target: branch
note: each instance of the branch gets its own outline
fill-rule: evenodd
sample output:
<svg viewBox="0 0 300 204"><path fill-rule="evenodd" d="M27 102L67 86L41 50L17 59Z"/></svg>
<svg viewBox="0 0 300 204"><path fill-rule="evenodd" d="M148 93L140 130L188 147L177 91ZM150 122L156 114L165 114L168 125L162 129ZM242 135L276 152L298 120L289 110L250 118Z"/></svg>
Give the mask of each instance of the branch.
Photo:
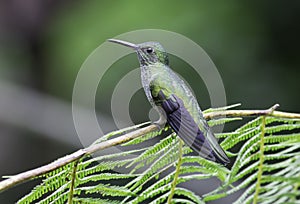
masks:
<svg viewBox="0 0 300 204"><path fill-rule="evenodd" d="M49 172L59 168L67 164L77 160L87 155L89 155L97 151L121 144L136 138L153 131L158 130L158 127L155 125L149 125L149 126L142 128L126 134L119 137L108 140L88 147L84 149L81 149L69 155L63 157L53 162L43 166L12 176L5 180L0 182L0 192L7 189L31 179Z"/></svg>
<svg viewBox="0 0 300 204"><path fill-rule="evenodd" d="M210 112L204 115L204 116L207 120L220 117L244 117L261 116L266 115L275 117L288 118L296 119L300 119L300 114L294 113L283 112L279 111L275 111L279 106L279 104L275 104L275 105L268 109L264 110L229 110Z"/></svg>
<svg viewBox="0 0 300 204"><path fill-rule="evenodd" d="M0 192L26 181L54 170L59 168L67 164L77 160L98 151L127 142L131 140L144 135L151 132L159 130L156 125L149 125L149 126L139 129L118 137L99 143L95 144L83 149L81 149L71 154L61 158L53 162L37 168L12 176L5 180L0 182ZM267 115L275 117L292 118L300 118L300 114L283 112L277 111L273 111L278 107L278 103L270 108L265 110L228 110L212 112L203 115L207 119L229 116L230 117L241 117L254 116Z"/></svg>

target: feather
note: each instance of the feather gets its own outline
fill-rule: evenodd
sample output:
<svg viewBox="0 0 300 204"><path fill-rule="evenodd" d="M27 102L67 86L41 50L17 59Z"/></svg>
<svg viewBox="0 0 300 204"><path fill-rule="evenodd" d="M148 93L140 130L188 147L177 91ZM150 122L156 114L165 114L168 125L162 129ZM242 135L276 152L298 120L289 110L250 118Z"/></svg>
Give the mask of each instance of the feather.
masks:
<svg viewBox="0 0 300 204"><path fill-rule="evenodd" d="M168 123L171 127L184 142L201 156L207 159L218 162L222 164L226 164L229 163L229 160L218 143L206 122L205 125L208 127L205 127L206 132L201 131L198 125L193 118L184 105L183 101L175 95L171 94L168 99L161 89L156 98L156 104L160 106L165 112L167 119Z"/></svg>

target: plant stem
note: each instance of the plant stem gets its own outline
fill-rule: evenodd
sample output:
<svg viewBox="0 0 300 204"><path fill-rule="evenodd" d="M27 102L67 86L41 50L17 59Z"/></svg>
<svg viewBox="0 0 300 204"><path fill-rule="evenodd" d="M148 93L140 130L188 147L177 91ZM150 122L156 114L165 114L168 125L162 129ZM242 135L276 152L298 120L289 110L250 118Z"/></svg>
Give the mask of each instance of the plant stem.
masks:
<svg viewBox="0 0 300 204"><path fill-rule="evenodd" d="M73 200L74 190L76 177L77 167L80 160L78 160L74 162L72 173L71 177L72 177L70 188L68 200L68 202L66 203L71 204L73 203Z"/></svg>
<svg viewBox="0 0 300 204"><path fill-rule="evenodd" d="M178 161L176 167L176 169L173 181L171 185L171 191L168 197L167 204L171 204L173 196L174 196L175 190L176 187L179 174L181 165L182 165L182 149L183 143L181 139L179 139L179 152Z"/></svg>
<svg viewBox="0 0 300 204"><path fill-rule="evenodd" d="M265 127L265 116L263 116L262 119L261 133L260 140L260 148L259 152L260 156L259 164L257 176L256 188L253 200L253 204L257 204L261 185L261 179L263 171L264 155L264 145Z"/></svg>

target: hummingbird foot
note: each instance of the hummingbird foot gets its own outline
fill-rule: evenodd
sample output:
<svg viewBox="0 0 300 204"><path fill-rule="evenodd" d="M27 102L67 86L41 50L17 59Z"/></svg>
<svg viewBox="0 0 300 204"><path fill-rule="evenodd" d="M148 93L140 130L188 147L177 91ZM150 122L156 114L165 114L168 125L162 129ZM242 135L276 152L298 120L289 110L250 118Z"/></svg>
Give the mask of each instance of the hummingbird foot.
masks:
<svg viewBox="0 0 300 204"><path fill-rule="evenodd" d="M155 124L159 130L163 129L165 126L167 122L166 118L164 116L160 116L159 120L153 122L154 126Z"/></svg>

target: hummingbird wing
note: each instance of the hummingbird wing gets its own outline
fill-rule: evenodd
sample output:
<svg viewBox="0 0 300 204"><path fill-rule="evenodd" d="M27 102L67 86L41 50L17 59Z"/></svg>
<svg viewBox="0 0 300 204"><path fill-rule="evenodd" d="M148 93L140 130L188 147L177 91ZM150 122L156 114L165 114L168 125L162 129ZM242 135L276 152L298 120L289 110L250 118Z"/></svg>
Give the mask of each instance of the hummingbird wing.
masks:
<svg viewBox="0 0 300 204"><path fill-rule="evenodd" d="M228 164L229 160L222 148L221 148L214 135L211 131L205 120L204 125L204 130L201 131L198 125L185 106L182 100L174 94L165 94L163 89L161 89L154 98L154 100L165 112L168 123L181 139L189 146L201 156L207 159L223 164ZM169 95L169 97L165 96Z"/></svg>

